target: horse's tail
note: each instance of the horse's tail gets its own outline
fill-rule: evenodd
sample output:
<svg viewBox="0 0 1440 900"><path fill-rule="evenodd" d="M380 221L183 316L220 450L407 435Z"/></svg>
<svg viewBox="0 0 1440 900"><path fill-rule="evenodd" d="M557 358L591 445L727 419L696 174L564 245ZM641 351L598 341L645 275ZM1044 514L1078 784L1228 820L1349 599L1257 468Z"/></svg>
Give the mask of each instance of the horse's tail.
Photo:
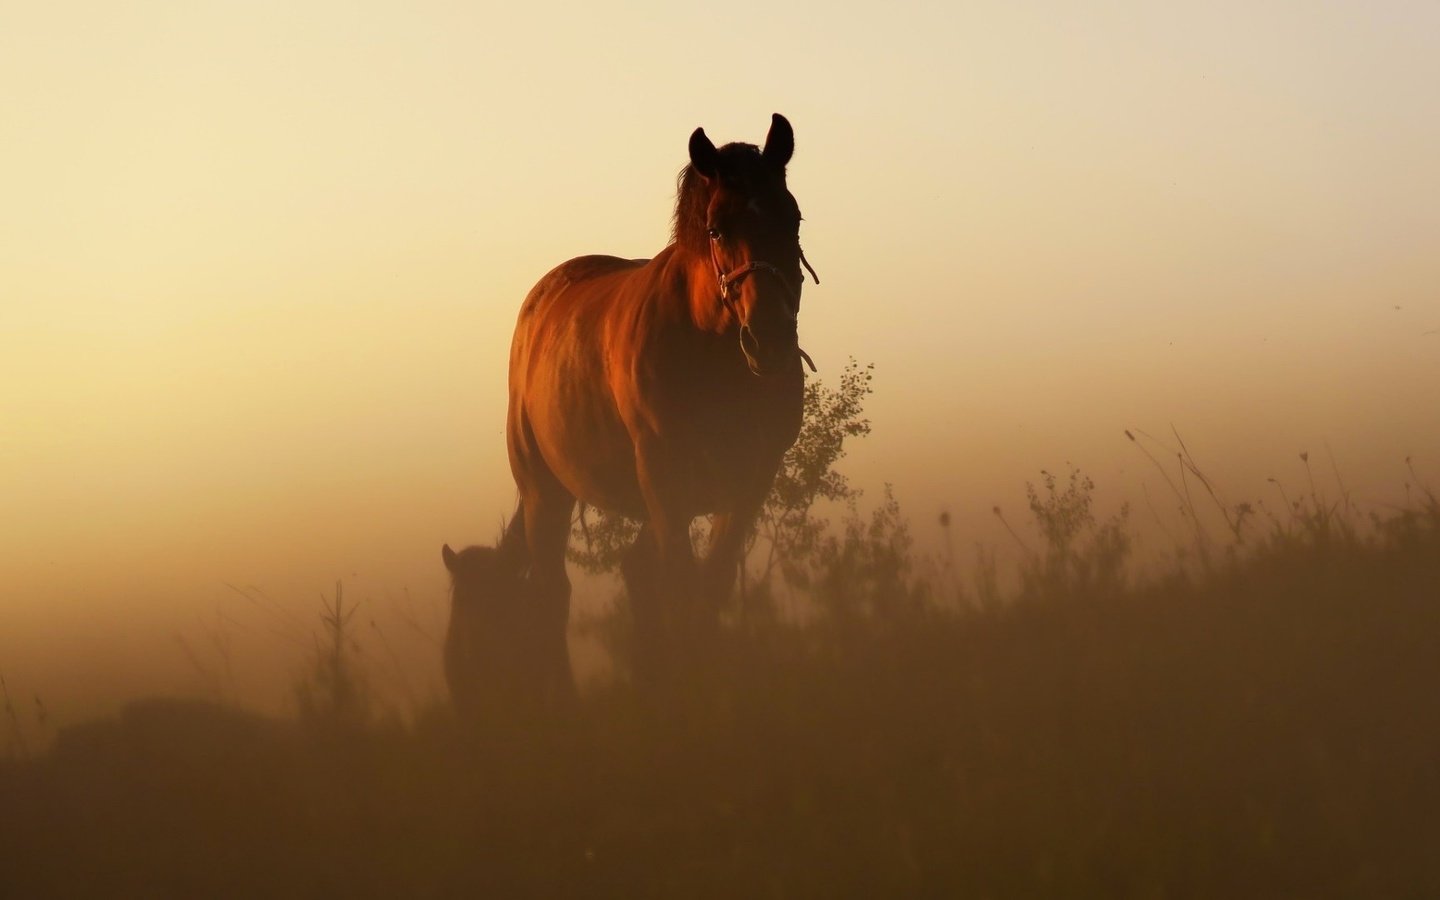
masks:
<svg viewBox="0 0 1440 900"><path fill-rule="evenodd" d="M529 562L529 554L526 533L523 502L517 502L516 510L503 526L503 532L497 546L502 558L517 571L525 569Z"/></svg>

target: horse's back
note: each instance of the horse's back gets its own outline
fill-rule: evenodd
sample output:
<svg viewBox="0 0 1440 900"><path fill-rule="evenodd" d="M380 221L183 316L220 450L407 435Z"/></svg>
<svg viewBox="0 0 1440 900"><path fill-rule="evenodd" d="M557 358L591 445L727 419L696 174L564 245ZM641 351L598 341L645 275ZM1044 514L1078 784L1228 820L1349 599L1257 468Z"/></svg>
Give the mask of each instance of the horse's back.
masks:
<svg viewBox="0 0 1440 900"><path fill-rule="evenodd" d="M628 259L605 255L587 255L573 258L555 267L538 281L528 296L522 310L522 315L547 298L564 295L569 289L578 285L584 286L597 280L622 273L629 273L644 267L651 260L645 259Z"/></svg>
<svg viewBox="0 0 1440 900"><path fill-rule="evenodd" d="M616 271L639 269L651 261L647 258L633 259L598 254L575 257L556 267L552 272L565 272L572 280L579 281Z"/></svg>
<svg viewBox="0 0 1440 900"><path fill-rule="evenodd" d="M510 405L507 432L513 471L524 495L553 476L575 497L603 508L638 513L641 499L634 472L634 448L611 383L613 373L630 367L624 362L635 349L634 316L653 292L645 272L650 260L594 255L574 258L554 268L535 284L522 305L512 344L509 379Z"/></svg>
<svg viewBox="0 0 1440 900"><path fill-rule="evenodd" d="M527 383L526 370L538 362L564 362L590 369L597 360L584 358L594 335L604 330L604 321L613 315L624 294L623 286L629 277L644 267L649 261L597 255L573 258L555 267L535 284L521 305L511 350L511 391L524 390ZM600 373L588 370L585 375L592 377Z"/></svg>

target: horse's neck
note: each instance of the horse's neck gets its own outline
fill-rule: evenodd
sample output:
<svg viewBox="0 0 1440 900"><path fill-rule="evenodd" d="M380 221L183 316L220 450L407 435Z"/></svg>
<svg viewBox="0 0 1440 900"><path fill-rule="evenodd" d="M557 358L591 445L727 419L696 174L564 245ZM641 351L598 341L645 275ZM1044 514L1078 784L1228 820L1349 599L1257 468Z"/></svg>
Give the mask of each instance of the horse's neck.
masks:
<svg viewBox="0 0 1440 900"><path fill-rule="evenodd" d="M660 268L656 285L658 292L662 294L680 293L679 297L667 296L660 299L681 302L694 326L699 330L718 334L723 332L731 325L730 316L720 298L717 278L712 259L672 243L653 260Z"/></svg>

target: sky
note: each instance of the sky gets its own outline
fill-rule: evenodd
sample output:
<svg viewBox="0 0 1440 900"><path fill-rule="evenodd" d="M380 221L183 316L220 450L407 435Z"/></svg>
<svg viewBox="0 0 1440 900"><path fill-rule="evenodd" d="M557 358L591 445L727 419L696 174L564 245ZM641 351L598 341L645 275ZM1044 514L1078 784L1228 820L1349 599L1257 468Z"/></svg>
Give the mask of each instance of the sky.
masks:
<svg viewBox="0 0 1440 900"><path fill-rule="evenodd" d="M1138 429L1162 459L1177 434L1234 501L1305 481L1302 450L1374 508L1404 499L1407 459L1440 484L1440 256L1440 6L1428 3L920 3L848 9L838 3L576 6L572 4L307 2L0 3L0 674L62 709L203 676L194 659L233 639L238 693L278 697L274 660L294 659L321 596L341 578L395 639L430 653L445 612L439 547L491 540L514 501L503 445L506 352L519 300L550 266L585 252L649 257L663 248L688 133L761 143L772 112L785 113L797 132L789 183L805 215L801 241L822 282L807 289L800 341L829 379L852 357L875 366L871 436L853 448L843 467L872 499L888 481L925 543L945 510L960 546L1006 542L990 508L1023 509L1025 482L1072 464L1093 475L1106 508L1163 495L1163 480L1123 434ZM242 597L253 585L281 612Z"/></svg>

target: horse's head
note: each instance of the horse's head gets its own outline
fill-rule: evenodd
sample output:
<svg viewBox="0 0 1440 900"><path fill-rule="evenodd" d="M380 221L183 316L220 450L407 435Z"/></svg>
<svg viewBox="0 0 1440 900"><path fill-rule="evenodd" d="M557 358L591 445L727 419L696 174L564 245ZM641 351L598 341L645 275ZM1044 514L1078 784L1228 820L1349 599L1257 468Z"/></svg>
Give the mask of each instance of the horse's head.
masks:
<svg viewBox="0 0 1440 900"><path fill-rule="evenodd" d="M699 128L689 138L690 161L681 174L676 216L676 240L690 252L699 256L713 273L708 279L739 331L740 348L752 372L761 375L797 361L799 354L797 327L801 290L800 209L786 185L786 166L794 151L794 133L785 117L775 114L763 148L736 142L717 148Z"/></svg>

